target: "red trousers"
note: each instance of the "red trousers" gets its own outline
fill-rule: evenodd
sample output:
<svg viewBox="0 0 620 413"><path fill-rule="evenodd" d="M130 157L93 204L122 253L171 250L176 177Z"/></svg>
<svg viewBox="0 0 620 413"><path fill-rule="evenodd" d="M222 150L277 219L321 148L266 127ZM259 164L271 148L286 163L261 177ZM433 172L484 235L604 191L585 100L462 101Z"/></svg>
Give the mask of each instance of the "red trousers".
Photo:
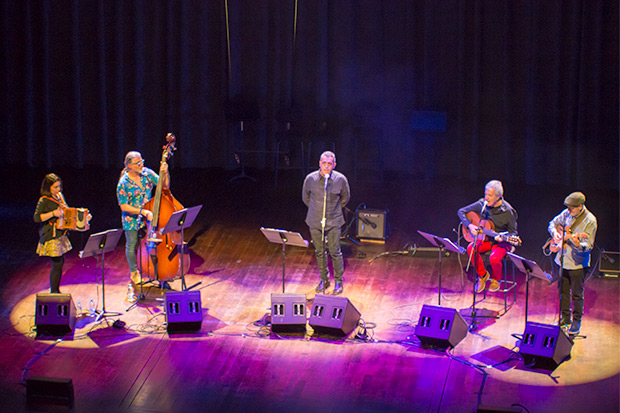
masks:
<svg viewBox="0 0 620 413"><path fill-rule="evenodd" d="M491 267L491 278L498 281L503 278L502 269L503 269L502 260L505 256L512 248L511 244L504 242L499 244L484 240L479 240L477 243L476 253L472 260L475 266L476 272L480 277L485 276L486 270L484 263L480 254L491 251L489 259ZM475 244L473 242L468 245L467 250L468 254L471 255Z"/></svg>

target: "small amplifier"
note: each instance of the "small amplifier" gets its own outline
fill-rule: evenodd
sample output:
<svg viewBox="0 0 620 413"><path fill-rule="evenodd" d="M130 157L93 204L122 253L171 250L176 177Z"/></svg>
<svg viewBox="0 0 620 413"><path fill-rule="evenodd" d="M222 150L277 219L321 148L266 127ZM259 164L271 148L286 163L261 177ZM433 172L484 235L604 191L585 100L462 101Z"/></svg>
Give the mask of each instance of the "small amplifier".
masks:
<svg viewBox="0 0 620 413"><path fill-rule="evenodd" d="M362 209L357 211L357 231L356 235L360 240L365 241L385 242L389 236L387 221L387 210L367 209Z"/></svg>
<svg viewBox="0 0 620 413"><path fill-rule="evenodd" d="M606 277L614 278L618 278L620 271L620 253L614 252L602 251L601 254L599 268L599 272Z"/></svg>

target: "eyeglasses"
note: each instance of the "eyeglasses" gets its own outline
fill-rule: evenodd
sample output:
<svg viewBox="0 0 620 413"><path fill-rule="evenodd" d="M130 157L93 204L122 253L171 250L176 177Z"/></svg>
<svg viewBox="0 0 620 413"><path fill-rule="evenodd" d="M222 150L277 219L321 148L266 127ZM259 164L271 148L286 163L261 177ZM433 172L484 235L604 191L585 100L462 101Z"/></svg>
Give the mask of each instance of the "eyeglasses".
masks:
<svg viewBox="0 0 620 413"><path fill-rule="evenodd" d="M138 162L132 162L131 165L137 165L141 166L144 165L145 160L144 159Z"/></svg>

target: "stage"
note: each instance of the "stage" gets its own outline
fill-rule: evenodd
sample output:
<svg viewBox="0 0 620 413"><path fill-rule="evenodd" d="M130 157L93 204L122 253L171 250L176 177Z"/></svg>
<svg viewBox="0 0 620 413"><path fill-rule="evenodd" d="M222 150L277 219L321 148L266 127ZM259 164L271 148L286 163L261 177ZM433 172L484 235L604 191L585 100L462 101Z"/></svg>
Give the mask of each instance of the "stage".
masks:
<svg viewBox="0 0 620 413"><path fill-rule="evenodd" d="M105 256L105 309L121 316L100 318L87 315L91 298L100 311L103 303L100 259L77 257L90 233L120 227L120 212L115 208L114 182L117 175L103 179L106 199L94 207L94 197L76 194L84 177L70 177L70 171L63 172L68 203L92 208L92 232L71 234L74 250L67 254L60 290L83 308L72 331L62 338L36 337L34 312L37 293L48 293L49 262L35 255L36 227L31 218L37 198L36 191L15 196L2 205L4 226L12 239L3 241L2 320L0 397L5 411L66 409L46 404L28 405L23 380L29 377L71 378L74 389L74 411L297 411L301 412L386 411L469 412L482 405L533 412L617 411L619 406L619 282L593 270L586 286L585 314L580 335L570 341L570 356L553 369L527 366L519 351L525 328L526 281L524 273L516 272L516 298L496 291L477 296L475 328L448 351L423 347L415 331L424 305L439 306L439 252L415 233L418 229L457 241L456 208L481 197L483 185L451 190L451 201L432 199L439 192L445 196L447 188L416 182L399 187L396 181L386 184L351 182L353 198L347 221L361 202L369 208L387 209L390 235L384 243L358 241L354 222L342 243L345 261L344 298L360 312L365 329L356 329L345 339L326 334L314 335L310 325L305 335L273 334L269 326L271 295L282 293L282 245L270 243L260 231L261 226L298 231L306 238L299 171L293 172L276 187L263 175L257 184L249 180L229 182L227 172L173 172L173 192L186 207L205 204L195 223L185 233L191 260L185 283L200 294L202 317L200 330L168 335L164 310L165 291L147 283L144 288L145 299L131 309L127 297L128 274L123 237L117 249ZM561 210L565 188L551 194L543 188L512 189L506 184L506 197L519 211L524 246L517 252L550 269L549 259L537 253L546 233L545 223ZM451 253L441 257L441 307L459 312L470 325L473 300L471 276L462 270L467 265L467 256ZM286 250L285 293L306 295L308 309L312 308L318 278L313 248L289 246ZM527 321L555 326L558 320L558 285L534 277L530 280ZM593 191L587 205L599 218L599 241L610 251L617 234L607 234L614 227L601 225L614 211L605 212L597 201L607 196ZM537 213L520 205L519 195L545 192L549 198L539 199ZM29 186L36 189L41 179L33 171ZM170 281L173 290L181 291L181 280ZM112 325L118 318L126 324L121 329ZM197 182L183 186L193 176Z"/></svg>

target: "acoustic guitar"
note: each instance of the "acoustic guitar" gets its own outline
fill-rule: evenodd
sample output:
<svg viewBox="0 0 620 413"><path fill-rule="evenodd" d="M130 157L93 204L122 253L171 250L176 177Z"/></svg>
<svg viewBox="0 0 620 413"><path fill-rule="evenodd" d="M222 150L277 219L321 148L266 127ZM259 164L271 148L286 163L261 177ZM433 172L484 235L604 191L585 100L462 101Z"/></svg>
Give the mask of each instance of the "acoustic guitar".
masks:
<svg viewBox="0 0 620 413"><path fill-rule="evenodd" d="M557 225L556 228L557 232L561 234L564 232L564 241L567 241L572 238L574 244L578 244L580 239L584 239L589 238L589 234L584 232L580 233L573 233L570 226L566 226L564 229L561 225ZM549 250L554 253L558 252L561 248L562 240L558 240L557 242L552 238L551 242L549 246Z"/></svg>
<svg viewBox="0 0 620 413"><path fill-rule="evenodd" d="M480 219L480 214L472 211L465 214L470 222L480 228L480 234L472 234L467 227L463 232L464 238L469 242L480 240L484 240L487 236L493 238L499 236L503 242L507 242L513 245L518 246L522 245L522 241L518 235L507 233L509 232L501 232L499 233L494 231L495 226L493 222L489 220Z"/></svg>

